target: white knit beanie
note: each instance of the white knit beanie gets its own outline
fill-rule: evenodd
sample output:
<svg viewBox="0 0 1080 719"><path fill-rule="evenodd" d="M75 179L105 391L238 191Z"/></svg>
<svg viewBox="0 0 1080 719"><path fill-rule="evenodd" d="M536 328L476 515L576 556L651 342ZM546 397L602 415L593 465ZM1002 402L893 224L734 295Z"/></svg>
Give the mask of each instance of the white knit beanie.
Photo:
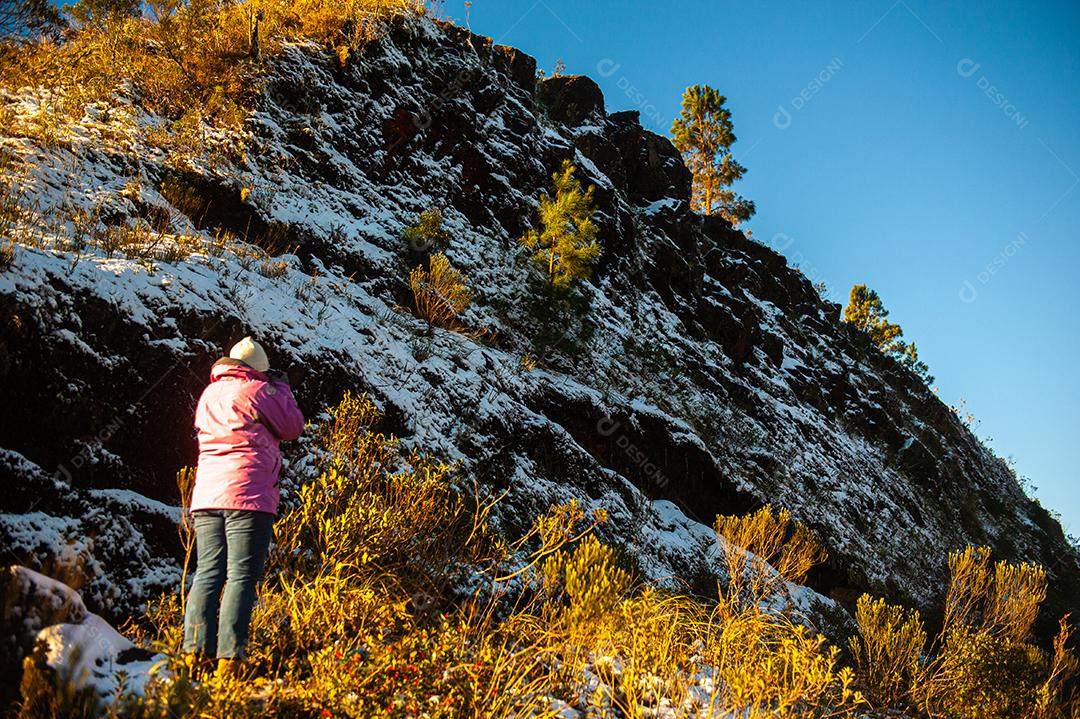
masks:
<svg viewBox="0 0 1080 719"><path fill-rule="evenodd" d="M260 372L267 372L269 368L269 362L266 353L260 344L248 336L233 346L229 353L229 357L243 362L253 369Z"/></svg>

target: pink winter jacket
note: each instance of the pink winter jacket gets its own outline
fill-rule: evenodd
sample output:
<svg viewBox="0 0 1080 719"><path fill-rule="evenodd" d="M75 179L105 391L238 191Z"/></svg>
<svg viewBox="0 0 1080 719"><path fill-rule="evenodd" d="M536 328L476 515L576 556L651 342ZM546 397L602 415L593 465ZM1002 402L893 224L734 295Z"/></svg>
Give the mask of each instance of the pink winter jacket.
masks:
<svg viewBox="0 0 1080 719"><path fill-rule="evenodd" d="M297 439L303 431L304 419L287 382L275 380L239 361L227 358L218 361L211 369L211 382L203 392L198 403L195 420L199 443L199 458L191 505L191 511L206 509L237 509L276 513L279 501L279 477L281 466L279 442Z"/></svg>

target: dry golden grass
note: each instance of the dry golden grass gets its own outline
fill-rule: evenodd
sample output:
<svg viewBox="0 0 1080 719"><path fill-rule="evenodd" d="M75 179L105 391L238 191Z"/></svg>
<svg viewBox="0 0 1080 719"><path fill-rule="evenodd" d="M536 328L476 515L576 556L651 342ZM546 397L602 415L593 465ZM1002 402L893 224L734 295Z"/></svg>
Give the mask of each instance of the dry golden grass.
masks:
<svg viewBox="0 0 1080 719"><path fill-rule="evenodd" d="M767 505L753 513L743 516L718 516L713 526L718 535L729 579L725 600L729 602L756 604L783 591L786 581L803 584L810 569L827 559L827 553L810 529L801 523L792 520L790 512L784 508L774 514L771 506Z"/></svg>
<svg viewBox="0 0 1080 719"><path fill-rule="evenodd" d="M195 467L185 467L176 473L176 482L180 500L180 508L181 518L178 524L178 531L181 547L184 553L181 574L180 601L182 606L186 601L186 591L191 559L195 549L195 530L193 521L190 513L191 499L195 481L196 471Z"/></svg>
<svg viewBox="0 0 1080 719"><path fill-rule="evenodd" d="M409 273L409 282L414 298L417 314L427 322L429 329L434 326L455 330L462 329L458 321L459 315L467 309L472 301L473 295L466 285L464 275L451 265L447 257L441 253L430 256L429 266L426 270L422 265L415 268Z"/></svg>
<svg viewBox="0 0 1080 719"><path fill-rule="evenodd" d="M117 93L133 97L142 108L168 118L171 124L147 132L147 139L169 150L172 163L181 166L207 151L206 127L240 128L251 110L264 69L263 58L275 54L288 42L315 42L344 62L373 38L378 37L394 19L425 13L427 5L419 0L223 0L150 0L140 16L118 15L91 21L77 4L72 14L85 19L58 41L46 40L31 44L0 46L0 89L35 88L40 112L24 124L5 123L10 132L33 136L49 145L64 142L65 126L82 119L86 106L103 100L109 106ZM253 42L256 16L258 20L257 47ZM229 150L242 157L242 146Z"/></svg>

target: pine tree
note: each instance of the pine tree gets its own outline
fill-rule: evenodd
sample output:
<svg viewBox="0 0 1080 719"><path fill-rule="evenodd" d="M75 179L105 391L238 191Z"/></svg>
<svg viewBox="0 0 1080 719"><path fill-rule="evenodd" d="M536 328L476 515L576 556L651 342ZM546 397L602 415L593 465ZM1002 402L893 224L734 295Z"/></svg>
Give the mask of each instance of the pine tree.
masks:
<svg viewBox="0 0 1080 719"><path fill-rule="evenodd" d="M404 240L408 243L409 249L415 252L425 252L433 250L437 252L443 251L448 245L450 238L449 232L443 226L443 216L441 210L433 207L423 210L419 215L414 223L406 227L403 233Z"/></svg>
<svg viewBox="0 0 1080 719"><path fill-rule="evenodd" d="M587 278L591 271L590 267L601 254L601 246L596 240L598 229L592 219L596 211L593 186L583 192L581 184L574 176L576 168L569 160L564 160L560 171L553 174L553 194L543 193L539 199L539 229L530 230L519 240L522 245L534 252L534 260L546 270L548 282L555 287L566 287L572 280Z"/></svg>
<svg viewBox="0 0 1080 719"><path fill-rule="evenodd" d="M739 195L729 188L745 174L746 168L737 162L730 151L731 145L736 141L730 110L725 106L726 98L708 85L695 85L687 89L683 95L681 115L674 121L671 129L676 147L682 155L693 176L692 206L707 216L717 212L734 225L749 219L755 212L755 204Z"/></svg>
<svg viewBox="0 0 1080 719"><path fill-rule="evenodd" d="M863 284L853 286L850 292L848 305L844 308L843 321L853 325L870 336L873 343L884 352L888 353L892 351L894 344L902 334L901 326L887 321L889 315L876 291Z"/></svg>
<svg viewBox="0 0 1080 719"><path fill-rule="evenodd" d="M935 378L929 374L929 369L927 364L919 359L917 348L914 342L909 343L899 342L897 347L898 353L894 355L900 362L921 377L928 386L934 383Z"/></svg>
<svg viewBox="0 0 1080 719"><path fill-rule="evenodd" d="M887 321L889 314L876 291L869 288L863 283L852 287L849 297L849 302L843 313L843 321L853 325L868 335L873 343L884 353L892 357L922 378L927 385L932 384L935 378L929 374L928 366L920 360L915 343L907 343L901 340L903 331L900 325Z"/></svg>

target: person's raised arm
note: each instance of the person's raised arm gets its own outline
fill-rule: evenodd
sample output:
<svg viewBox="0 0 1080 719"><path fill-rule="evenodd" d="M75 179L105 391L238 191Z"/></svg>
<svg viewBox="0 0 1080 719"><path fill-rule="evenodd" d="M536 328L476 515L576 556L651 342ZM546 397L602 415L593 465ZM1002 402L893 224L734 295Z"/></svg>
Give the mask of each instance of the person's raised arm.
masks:
<svg viewBox="0 0 1080 719"><path fill-rule="evenodd" d="M254 407L260 420L269 427L278 439L285 441L295 440L302 434L304 426L304 418L291 391L290 387L283 374L275 373L255 397Z"/></svg>

